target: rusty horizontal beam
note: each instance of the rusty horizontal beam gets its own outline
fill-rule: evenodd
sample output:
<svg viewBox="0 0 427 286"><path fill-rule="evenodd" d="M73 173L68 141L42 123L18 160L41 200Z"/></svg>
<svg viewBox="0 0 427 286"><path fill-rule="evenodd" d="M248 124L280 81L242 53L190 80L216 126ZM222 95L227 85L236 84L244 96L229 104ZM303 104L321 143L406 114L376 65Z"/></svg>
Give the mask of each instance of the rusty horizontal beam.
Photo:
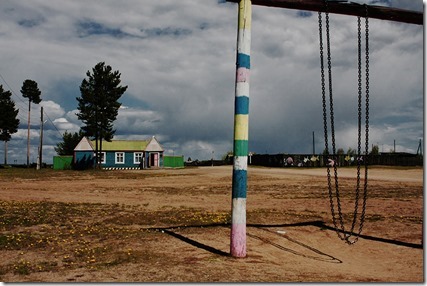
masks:
<svg viewBox="0 0 427 286"><path fill-rule="evenodd" d="M352 2L342 1L334 1L330 0L328 3L328 12L336 14L348 15L365 17L367 8L369 18L412 24L423 25L423 13L415 11L401 9L382 6L364 5ZM325 5L324 0L251 0L252 4L256 5L292 9L321 12L325 12ZM225 0L228 2L240 3L240 0Z"/></svg>

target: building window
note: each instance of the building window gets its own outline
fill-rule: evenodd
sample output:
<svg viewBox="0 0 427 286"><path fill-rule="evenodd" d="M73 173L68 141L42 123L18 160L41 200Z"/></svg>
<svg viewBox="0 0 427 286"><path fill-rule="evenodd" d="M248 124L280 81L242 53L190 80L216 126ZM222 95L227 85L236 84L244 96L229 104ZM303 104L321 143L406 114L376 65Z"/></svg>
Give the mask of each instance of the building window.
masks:
<svg viewBox="0 0 427 286"><path fill-rule="evenodd" d="M140 164L143 160L143 153L141 152L135 152L134 155L134 164Z"/></svg>
<svg viewBox="0 0 427 286"><path fill-rule="evenodd" d="M101 164L105 164L106 162L106 153L104 152L99 152L100 162ZM94 153L93 156L96 157L96 153Z"/></svg>
<svg viewBox="0 0 427 286"><path fill-rule="evenodd" d="M124 158L124 152L116 152L115 155L115 163L118 164L123 164L125 163Z"/></svg>

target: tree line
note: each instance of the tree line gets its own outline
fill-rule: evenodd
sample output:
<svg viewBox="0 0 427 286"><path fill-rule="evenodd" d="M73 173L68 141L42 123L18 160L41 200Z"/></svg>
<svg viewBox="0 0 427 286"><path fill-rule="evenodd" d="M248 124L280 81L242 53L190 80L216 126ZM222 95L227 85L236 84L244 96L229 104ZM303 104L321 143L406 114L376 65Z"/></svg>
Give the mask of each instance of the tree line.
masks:
<svg viewBox="0 0 427 286"><path fill-rule="evenodd" d="M0 140L4 142L5 147L4 158L4 164L7 165L7 142L11 140L11 136L18 131L20 120L17 118L19 111L15 106L15 102L11 99L12 93L4 89L2 85L0 85ZM32 80L28 79L23 82L21 93L23 97L28 99L29 104L28 111L28 132L27 155L27 166L29 166L30 122L30 118L31 104L32 102L37 104L41 102L41 98L40 97L41 93L36 82Z"/></svg>
<svg viewBox="0 0 427 286"><path fill-rule="evenodd" d="M121 86L121 73L118 71L114 71L110 65L106 65L105 62L100 62L91 69L87 71L86 76L82 81L80 87L80 96L76 98L78 104L77 108L79 112L75 114L83 124L79 132L71 133L65 131L62 137L63 141L57 144L55 151L60 155L72 155L75 147L83 136L95 140L95 166L99 167L103 140L110 142L113 138L116 131L113 124L117 117L119 108L122 106L119 100L127 89L127 86ZM11 98L12 93L3 89L3 85L0 85L0 140L5 142L5 153L4 164L7 165L7 142L11 140L12 135L18 131L20 121L17 117L19 112ZM27 150L27 166L29 166L30 126L30 117L31 103L39 104L41 101L41 92L36 81L28 79L23 82L21 90L22 96L28 99L28 127Z"/></svg>

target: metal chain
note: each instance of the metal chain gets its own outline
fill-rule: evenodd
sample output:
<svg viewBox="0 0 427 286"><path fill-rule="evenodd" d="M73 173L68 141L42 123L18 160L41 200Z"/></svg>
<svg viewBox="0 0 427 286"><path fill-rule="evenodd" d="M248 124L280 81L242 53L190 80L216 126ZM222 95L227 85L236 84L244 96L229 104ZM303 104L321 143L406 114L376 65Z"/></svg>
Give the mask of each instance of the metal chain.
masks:
<svg viewBox="0 0 427 286"><path fill-rule="evenodd" d="M345 233L344 225L343 221L338 184L338 176L336 166L334 163L335 192L335 198L337 199L338 215L341 228L341 233L339 230L335 212L334 199L332 188L330 164L327 164L327 171L328 191L333 223L336 230L336 232L340 239L345 240L345 236L340 235ZM327 60L329 92L330 107L330 115L332 139L332 155L336 154L335 142L334 123L333 101L332 90L332 70L330 46L329 20L328 5L327 0L324 0L325 6L325 20L327 43ZM325 143L326 159L328 163L330 159L329 153L327 121L326 100L325 77L324 70L323 35L321 11L319 12L319 26L320 46L321 68L322 95L323 107L324 134L325 138Z"/></svg>
<svg viewBox="0 0 427 286"><path fill-rule="evenodd" d="M369 110L370 88L369 83L370 85L369 55L370 57L369 50L369 23L368 6L365 4L366 15L365 20L365 57L366 65L365 69L366 79L365 78L366 84L366 91L365 89L366 94L365 127L365 162L364 160L365 166L365 171L364 190L362 211L360 220L359 233L357 239L362 231L365 219L366 205L368 193L368 180L369 146Z"/></svg>
<svg viewBox="0 0 427 286"><path fill-rule="evenodd" d="M338 215L341 231L338 228L337 220L335 212L334 199L332 188L330 169L329 163L327 166L328 190L333 223L339 238L349 244L355 243L358 239L363 228L365 217L367 195L368 155L369 142L368 138L369 130L369 35L368 12L367 4L366 9L365 25L366 43L366 116L365 130L366 134L365 139L365 155L364 160L365 173L364 188L363 203L358 232L353 240L349 240L352 235L356 224L359 204L360 190L360 167L362 159L361 148L362 89L361 39L361 30L360 17L358 17L358 147L357 170L357 180L355 200L355 205L352 224L349 232L345 231L340 199L338 180L337 162L333 162L334 175L335 181L335 198L337 202ZM330 49L328 1L324 0L325 5L327 46L327 58L329 82L330 116L331 125L332 153L334 156L336 153L334 119L333 104L332 81L332 70ZM319 12L319 36L320 48L321 78L323 113L326 159L329 161L328 132L327 125L326 96L324 66L323 38L322 33L323 33L321 12Z"/></svg>
<svg viewBox="0 0 427 286"><path fill-rule="evenodd" d="M357 20L358 32L358 137L357 160L357 179L355 197L355 205L353 215L353 219L350 232L351 233L353 232L356 224L358 212L358 208L360 192L360 178L361 154L361 148L362 118L362 62L361 57L362 59L361 46L361 20L359 16Z"/></svg>
<svg viewBox="0 0 427 286"><path fill-rule="evenodd" d="M369 144L369 24L368 11L368 7L365 3L366 14L365 19L365 73L366 79L365 86L366 84L365 95L366 97L365 102L366 106L365 107L365 156L364 160L365 174L365 179L363 187L363 199L362 212L360 216L359 230L355 237L354 241L347 240L347 243L351 244L356 243L359 238L363 228L363 225L365 221L366 203L368 195L368 178ZM353 219L353 228L356 220L357 212L355 211ZM361 114L359 114L360 120L361 122ZM359 145L361 141L359 137ZM357 179L360 180L360 177Z"/></svg>
<svg viewBox="0 0 427 286"><path fill-rule="evenodd" d="M328 2L329 1L325 0L326 9L325 18L326 37L327 45L327 59L328 73L329 101L330 115L331 135L332 153L334 157L334 162L336 159L335 157L337 153L336 150L335 133L334 112L333 95L332 68L331 51L330 38L329 19L328 6ZM333 166L334 175L335 191L335 198L337 203L338 215L340 226L343 234L345 234L344 222L343 218L342 213L339 188L338 177L337 163L334 163ZM342 239L345 239L345 236L341 236L341 233L337 232L338 236ZM329 183L327 184L331 186L330 181ZM328 181L331 180L329 176ZM333 207L331 204L331 210ZM328 175L330 176L330 171ZM337 231L339 229L336 227ZM329 193L332 194L332 191ZM329 164L328 167L329 170Z"/></svg>
<svg viewBox="0 0 427 286"><path fill-rule="evenodd" d="M322 98L323 110L324 136L325 140L325 144L326 160L330 159L329 158L328 135L327 113L326 94L325 82L324 61L323 40L322 17L322 13L320 12L318 13L319 21L319 28L320 50L321 77ZM336 219L333 199L332 190L330 170L329 165L327 168L328 187L330 203L331 210L333 222L335 229L338 229Z"/></svg>

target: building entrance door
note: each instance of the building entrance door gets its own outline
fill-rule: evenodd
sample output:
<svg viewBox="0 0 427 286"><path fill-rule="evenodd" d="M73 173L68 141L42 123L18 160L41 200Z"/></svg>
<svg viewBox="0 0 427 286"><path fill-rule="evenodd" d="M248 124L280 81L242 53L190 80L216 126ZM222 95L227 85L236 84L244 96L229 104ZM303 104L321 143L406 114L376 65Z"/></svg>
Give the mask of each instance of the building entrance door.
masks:
<svg viewBox="0 0 427 286"><path fill-rule="evenodd" d="M150 167L158 167L159 165L159 154L157 153L151 153L150 156Z"/></svg>

